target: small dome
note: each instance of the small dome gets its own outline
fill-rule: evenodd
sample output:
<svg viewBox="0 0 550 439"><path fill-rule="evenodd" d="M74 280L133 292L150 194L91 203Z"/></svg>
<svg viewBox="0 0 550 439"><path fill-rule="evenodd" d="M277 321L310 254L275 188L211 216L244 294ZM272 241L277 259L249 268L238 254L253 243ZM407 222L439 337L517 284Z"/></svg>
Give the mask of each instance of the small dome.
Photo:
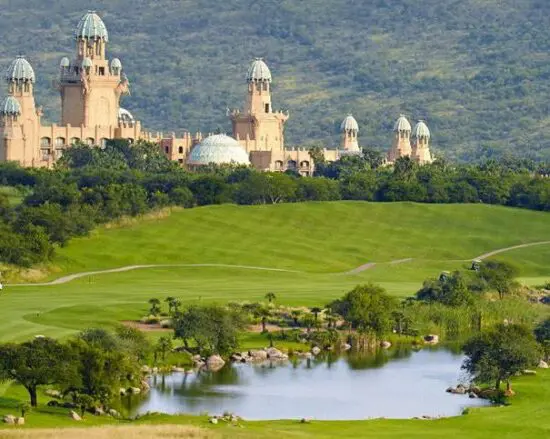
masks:
<svg viewBox="0 0 550 439"><path fill-rule="evenodd" d="M271 73L267 65L262 58L256 58L251 64L248 70L247 75L247 82L258 81L262 81L271 82L272 78Z"/></svg>
<svg viewBox="0 0 550 439"><path fill-rule="evenodd" d="M355 118L350 113L343 121L341 124L340 128L341 132L345 132L352 131L358 132L359 131L359 127L357 122Z"/></svg>
<svg viewBox="0 0 550 439"><path fill-rule="evenodd" d="M110 67L111 65L111 69L121 69L122 67L121 61L117 58L114 58L111 62Z"/></svg>
<svg viewBox="0 0 550 439"><path fill-rule="evenodd" d="M26 81L35 82L35 74L33 69L29 62L22 56L18 56L10 65L6 73L6 81Z"/></svg>
<svg viewBox="0 0 550 439"><path fill-rule="evenodd" d="M396 122L394 126L394 130L395 132L399 132L406 131L411 132L412 129L410 124L406 117L403 115L401 115Z"/></svg>
<svg viewBox="0 0 550 439"><path fill-rule="evenodd" d="M86 57L82 59L82 67L87 68L91 68L93 65L92 60L90 58Z"/></svg>
<svg viewBox="0 0 550 439"><path fill-rule="evenodd" d="M120 109L119 107L118 118L120 122L134 122L135 120L132 114L127 110L121 107Z"/></svg>
<svg viewBox="0 0 550 439"><path fill-rule="evenodd" d="M60 62L60 67L63 68L68 68L70 65L70 61L68 57L63 57Z"/></svg>
<svg viewBox="0 0 550 439"><path fill-rule="evenodd" d="M108 41L108 33L105 25L101 18L93 11L88 11L80 20L75 31L75 38L77 39L81 38L92 39L103 39L104 41Z"/></svg>
<svg viewBox="0 0 550 439"><path fill-rule="evenodd" d="M424 121L420 120L416 125L414 128L412 136L416 138L423 138L421 137L429 138L432 136L428 127L425 123Z"/></svg>
<svg viewBox="0 0 550 439"><path fill-rule="evenodd" d="M0 113L3 115L7 115L16 116L21 115L21 107L17 99L12 96L8 96L3 102L0 107Z"/></svg>
<svg viewBox="0 0 550 439"><path fill-rule="evenodd" d="M212 163L217 164L232 164L249 165L250 163L248 154L242 146L234 139L224 134L218 134L209 136L193 148L187 161L188 165L207 165Z"/></svg>

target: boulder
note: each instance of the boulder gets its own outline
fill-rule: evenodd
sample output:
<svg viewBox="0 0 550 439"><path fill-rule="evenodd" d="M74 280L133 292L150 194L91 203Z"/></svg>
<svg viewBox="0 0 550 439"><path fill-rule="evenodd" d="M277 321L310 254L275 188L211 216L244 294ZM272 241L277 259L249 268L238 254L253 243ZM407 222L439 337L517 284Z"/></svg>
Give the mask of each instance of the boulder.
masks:
<svg viewBox="0 0 550 439"><path fill-rule="evenodd" d="M184 373L185 371L185 369L180 367L174 366L171 369L172 372L180 373Z"/></svg>
<svg viewBox="0 0 550 439"><path fill-rule="evenodd" d="M192 361L197 362L198 362L202 361L202 357L201 356L197 354L192 357Z"/></svg>
<svg viewBox="0 0 550 439"><path fill-rule="evenodd" d="M388 349L392 346L391 342L387 341L382 341L380 345L382 349Z"/></svg>
<svg viewBox="0 0 550 439"><path fill-rule="evenodd" d="M11 425L15 424L16 420L16 417L12 415L5 415L3 418L3 422L7 424L11 424Z"/></svg>
<svg viewBox="0 0 550 439"><path fill-rule="evenodd" d="M279 350L273 347L271 347L266 350L269 359L282 360L288 359L288 356Z"/></svg>
<svg viewBox="0 0 550 439"><path fill-rule="evenodd" d="M263 361L267 359L268 358L267 353L265 350L252 350L248 352L253 361Z"/></svg>
<svg viewBox="0 0 550 439"><path fill-rule="evenodd" d="M93 410L93 414L97 416L101 416L105 415L105 414L104 410L100 407L95 407Z"/></svg>
<svg viewBox="0 0 550 439"><path fill-rule="evenodd" d="M149 366L145 365L141 367L141 372L145 374L150 374L151 372L151 368Z"/></svg>
<svg viewBox="0 0 550 439"><path fill-rule="evenodd" d="M61 396L62 396L60 391L52 389L47 389L45 392L46 395L51 397L54 398L61 398Z"/></svg>
<svg viewBox="0 0 550 439"><path fill-rule="evenodd" d="M210 423L216 425L214 424L218 424L218 419L215 417L211 417L209 421Z"/></svg>
<svg viewBox="0 0 550 439"><path fill-rule="evenodd" d="M109 409L108 414L112 417L116 418L120 418L120 413L114 409Z"/></svg>
<svg viewBox="0 0 550 439"><path fill-rule="evenodd" d="M314 355L319 355L321 351L321 350L318 346L314 346L311 350L311 353Z"/></svg>
<svg viewBox="0 0 550 439"><path fill-rule="evenodd" d="M25 425L25 418L23 417L17 417L15 420L15 424L18 425Z"/></svg>
<svg viewBox="0 0 550 439"><path fill-rule="evenodd" d="M141 393L141 389L137 387L131 387L127 389L127 393L130 394L139 394Z"/></svg>
<svg viewBox="0 0 550 439"><path fill-rule="evenodd" d="M439 343L439 336L437 335L432 334L424 336L424 343L428 344L435 345Z"/></svg>
<svg viewBox="0 0 550 439"><path fill-rule="evenodd" d="M350 350L352 346L350 344L346 343L345 343L340 347L345 351Z"/></svg>
<svg viewBox="0 0 550 439"><path fill-rule="evenodd" d="M211 355L207 360L206 364L209 370L216 371L220 370L225 365L225 361L218 355Z"/></svg>
<svg viewBox="0 0 550 439"><path fill-rule="evenodd" d="M238 353L235 353L231 355L230 360L233 362L241 362L243 361L243 357L242 354Z"/></svg>
<svg viewBox="0 0 550 439"><path fill-rule="evenodd" d="M527 369L522 371L523 375L527 375L532 376L537 374L538 373L534 370L531 370Z"/></svg>
<svg viewBox="0 0 550 439"><path fill-rule="evenodd" d="M155 374L157 374L159 371L158 367L153 367L152 369L152 373Z"/></svg>
<svg viewBox="0 0 550 439"><path fill-rule="evenodd" d="M144 392L148 392L150 389L150 385L147 380L142 380L140 384L141 384L141 388Z"/></svg>
<svg viewBox="0 0 550 439"><path fill-rule="evenodd" d="M471 391L468 395L470 399L477 399L478 397L476 393L472 392Z"/></svg>
<svg viewBox="0 0 550 439"><path fill-rule="evenodd" d="M540 360L540 361L537 367L543 369L548 369L549 367L549 366L544 360Z"/></svg>
<svg viewBox="0 0 550 439"><path fill-rule="evenodd" d="M72 409L69 413L69 417L76 421L80 421L83 419L73 410Z"/></svg>
<svg viewBox="0 0 550 439"><path fill-rule="evenodd" d="M125 390L127 389L121 388L119 390L119 395L123 396L126 395L127 391Z"/></svg>

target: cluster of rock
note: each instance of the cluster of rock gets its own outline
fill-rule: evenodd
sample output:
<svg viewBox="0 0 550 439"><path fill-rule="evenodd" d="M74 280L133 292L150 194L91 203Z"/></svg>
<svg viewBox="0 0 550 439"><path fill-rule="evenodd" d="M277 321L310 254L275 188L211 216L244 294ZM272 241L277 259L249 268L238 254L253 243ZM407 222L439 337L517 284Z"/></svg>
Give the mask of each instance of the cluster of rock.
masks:
<svg viewBox="0 0 550 439"><path fill-rule="evenodd" d="M25 418L23 417L17 417L13 415L8 415L3 416L3 422L9 425L24 425L25 423Z"/></svg>
<svg viewBox="0 0 550 439"><path fill-rule="evenodd" d="M288 360L288 355L273 347L257 350L252 350L244 352L239 353L235 353L230 357L231 361L236 362L244 363L261 362L268 360L277 361L283 361Z"/></svg>
<svg viewBox="0 0 550 439"><path fill-rule="evenodd" d="M456 387L450 387L446 389L446 392L449 393L461 395L468 395L471 399L478 398L488 397L486 396L482 396L483 390L478 387L473 385L467 386L459 383Z"/></svg>
<svg viewBox="0 0 550 439"><path fill-rule="evenodd" d="M209 422L212 424L217 424L220 422L224 422L233 423L233 424L237 423L242 419L238 416L230 413L224 413L223 415L219 416L213 416L209 418Z"/></svg>
<svg viewBox="0 0 550 439"><path fill-rule="evenodd" d="M439 336L437 335L432 334L424 336L424 343L427 344L431 345L435 345L439 343Z"/></svg>

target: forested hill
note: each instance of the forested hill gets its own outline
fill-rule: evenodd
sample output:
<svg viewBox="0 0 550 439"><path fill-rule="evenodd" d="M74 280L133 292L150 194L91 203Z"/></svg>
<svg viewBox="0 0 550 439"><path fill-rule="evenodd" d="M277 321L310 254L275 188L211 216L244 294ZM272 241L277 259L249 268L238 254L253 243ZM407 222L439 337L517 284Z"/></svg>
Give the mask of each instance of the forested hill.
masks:
<svg viewBox="0 0 550 439"><path fill-rule="evenodd" d="M428 120L436 149L448 157L470 160L499 151L516 150L523 156L550 158L550 121L548 104L550 96L550 4L549 0L228 0L111 0L107 1L67 0L0 0L0 51L3 66L21 51L30 59L38 75L37 98L50 122L58 119L59 98L50 83L56 76L60 57L73 52L72 32L82 13L93 7L102 15L110 34L110 57L119 56L132 85L132 95L122 103L152 129L230 130L225 108L243 106L244 78L248 61L257 56L265 57L274 75L275 108L289 109L291 116L287 126L288 145L322 143L333 145L338 141L337 127L347 112L352 112L361 125L361 144L387 149L393 121L399 113Z"/></svg>

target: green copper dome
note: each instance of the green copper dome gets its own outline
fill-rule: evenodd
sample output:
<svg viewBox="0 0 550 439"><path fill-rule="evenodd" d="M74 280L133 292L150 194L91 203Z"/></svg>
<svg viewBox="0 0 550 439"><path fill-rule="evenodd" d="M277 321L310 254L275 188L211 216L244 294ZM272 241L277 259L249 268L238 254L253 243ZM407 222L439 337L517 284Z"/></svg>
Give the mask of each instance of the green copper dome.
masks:
<svg viewBox="0 0 550 439"><path fill-rule="evenodd" d="M103 39L104 41L108 41L108 34L107 29L104 23L100 17L93 11L88 11L80 20L75 31L75 38L77 39L81 38L92 39Z"/></svg>
<svg viewBox="0 0 550 439"><path fill-rule="evenodd" d="M271 82L272 78L271 73L267 65L262 58L256 58L251 64L248 70L247 75L247 81L250 82L262 81Z"/></svg>
<svg viewBox="0 0 550 439"><path fill-rule="evenodd" d="M248 154L242 146L234 139L224 134L216 134L208 137L193 148L187 161L188 165L192 165L225 164L230 164L249 165L250 163Z"/></svg>
<svg viewBox="0 0 550 439"><path fill-rule="evenodd" d="M401 115L396 122L394 126L394 131L397 132L403 132L403 131L407 132L411 132L412 128L410 123L404 115Z"/></svg>
<svg viewBox="0 0 550 439"><path fill-rule="evenodd" d="M424 121L420 120L416 125L413 131L412 136L415 138L422 138L422 137L426 138L430 138L431 136L430 130Z"/></svg>
<svg viewBox="0 0 550 439"><path fill-rule="evenodd" d="M12 96L8 96L3 102L0 107L0 113L3 115L17 116L21 115L21 107L17 99Z"/></svg>
<svg viewBox="0 0 550 439"><path fill-rule="evenodd" d="M350 113L343 121L340 127L342 133L343 132L353 131L357 132L359 131L359 127L357 122L355 118Z"/></svg>
<svg viewBox="0 0 550 439"><path fill-rule="evenodd" d="M7 81L26 81L35 82L35 74L33 69L29 62L22 56L18 56L10 65L7 70L5 77Z"/></svg>

